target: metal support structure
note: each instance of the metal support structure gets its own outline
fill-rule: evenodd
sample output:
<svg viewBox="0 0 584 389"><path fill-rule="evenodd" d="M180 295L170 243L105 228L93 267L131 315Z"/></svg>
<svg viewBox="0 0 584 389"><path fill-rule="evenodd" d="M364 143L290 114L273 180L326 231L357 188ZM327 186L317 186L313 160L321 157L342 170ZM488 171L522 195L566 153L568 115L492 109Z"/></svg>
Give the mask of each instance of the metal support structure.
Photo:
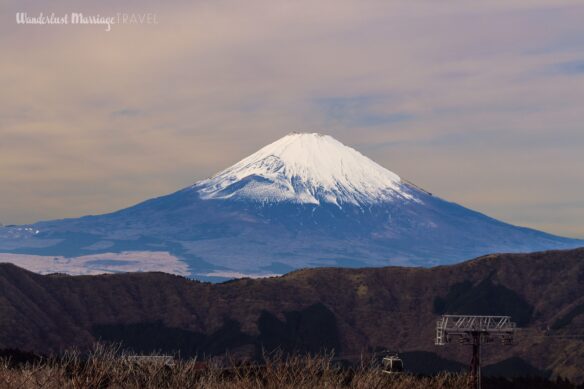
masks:
<svg viewBox="0 0 584 389"><path fill-rule="evenodd" d="M435 344L441 346L450 343L454 337L462 344L472 344L472 355L470 371L474 389L480 389L481 385L481 344L491 342L496 338L499 338L505 346L513 344L513 337L516 326L511 320L510 316L491 316L469 315L443 315L437 322Z"/></svg>
<svg viewBox="0 0 584 389"><path fill-rule="evenodd" d="M481 383L481 371L480 360L481 356L480 354L481 350L480 345L481 347L481 335L477 332L472 332L472 355L470 371L471 371L471 379L475 384L476 389L480 389Z"/></svg>

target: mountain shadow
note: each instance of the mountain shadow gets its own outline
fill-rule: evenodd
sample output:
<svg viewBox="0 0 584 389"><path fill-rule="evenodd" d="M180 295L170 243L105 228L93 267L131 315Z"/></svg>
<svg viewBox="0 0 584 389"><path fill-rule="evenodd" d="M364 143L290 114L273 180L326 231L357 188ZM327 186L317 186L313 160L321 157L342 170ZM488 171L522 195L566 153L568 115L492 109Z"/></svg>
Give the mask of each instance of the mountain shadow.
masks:
<svg viewBox="0 0 584 389"><path fill-rule="evenodd" d="M483 375L487 376L512 378L525 377L532 377L549 378L551 372L549 371L538 369L523 359L518 357L512 357L496 363L487 366L482 369Z"/></svg>
<svg viewBox="0 0 584 389"><path fill-rule="evenodd" d="M279 349L286 354L297 353L309 353L314 354L331 350L340 351L341 343L335 316L325 305L319 303L298 311L283 312L285 320L281 321L272 313L263 310L258 320L259 336L254 336L243 333L239 322L228 318L220 328L209 334L166 326L160 321L125 324L106 324L92 326L92 335L101 341L119 343L126 349L139 353L159 352L169 354L180 353L181 357L220 355L243 345L255 345L257 358L261 360L263 352L271 352Z"/></svg>
<svg viewBox="0 0 584 389"><path fill-rule="evenodd" d="M93 326L92 334L101 341L120 343L124 349L128 349L134 352L149 354L153 352L161 352L167 354L179 353L183 357L188 358L196 356L225 354L227 350L254 343L254 338L242 332L240 322L228 319L224 323L222 327L208 335L203 333L165 326L161 321L126 324L110 324Z"/></svg>
<svg viewBox="0 0 584 389"><path fill-rule="evenodd" d="M500 315L509 315L518 326L524 326L530 322L533 308L525 299L514 291L502 285L493 283L490 277L475 285L469 281L466 281L452 285L445 297L436 297L433 303L434 313L439 314Z"/></svg>
<svg viewBox="0 0 584 389"><path fill-rule="evenodd" d="M442 371L459 372L468 370L468 366L459 362L443 358L436 354L437 353L422 351L411 351L409 352L404 352L399 354L401 359L403 360L405 371L417 374L431 375Z"/></svg>
<svg viewBox="0 0 584 389"><path fill-rule="evenodd" d="M338 354L341 349L341 343L335 315L323 303L318 303L299 311L291 311L283 313L285 320L281 322L272 312L262 311L258 321L258 328L260 332L258 339L258 352L280 350L286 353L307 353L316 354L321 352L335 350Z"/></svg>

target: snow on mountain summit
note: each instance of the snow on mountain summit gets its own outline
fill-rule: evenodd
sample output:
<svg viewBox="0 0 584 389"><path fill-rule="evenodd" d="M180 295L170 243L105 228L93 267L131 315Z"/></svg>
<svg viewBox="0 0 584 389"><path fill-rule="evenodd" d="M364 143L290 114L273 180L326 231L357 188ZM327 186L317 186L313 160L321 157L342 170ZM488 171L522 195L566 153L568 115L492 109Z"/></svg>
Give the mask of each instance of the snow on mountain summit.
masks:
<svg viewBox="0 0 584 389"><path fill-rule="evenodd" d="M193 186L204 199L245 199L264 203L269 202L288 201L296 203L309 204L331 203L340 206L345 203L360 205L372 204L395 199L413 199L409 191L405 190L403 182L398 175L384 168L350 147L346 146L332 137L316 133L290 133L214 176Z"/></svg>

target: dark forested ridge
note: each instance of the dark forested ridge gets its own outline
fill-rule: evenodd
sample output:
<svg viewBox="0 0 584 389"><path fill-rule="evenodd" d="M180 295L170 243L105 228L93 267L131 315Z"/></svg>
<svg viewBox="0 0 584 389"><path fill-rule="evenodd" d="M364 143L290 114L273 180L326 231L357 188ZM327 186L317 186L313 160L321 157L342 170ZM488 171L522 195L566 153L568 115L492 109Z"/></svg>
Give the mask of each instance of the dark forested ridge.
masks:
<svg viewBox="0 0 584 389"><path fill-rule="evenodd" d="M544 375L559 375L581 382L584 378L584 255L584 249L525 254L500 254L485 256L453 266L442 266L429 269L396 267L357 269L326 268L295 271L282 277L256 280L244 279L218 284L204 283L162 273L136 273L92 276L38 275L9 264L0 264L0 349L16 349L41 353L57 352L71 347L88 348L97 340L120 342L137 352L179 352L184 356L222 355L227 350L240 357L256 357L264 350L278 349L313 353L333 349L340 357L381 349L400 350L406 364L421 372L444 368L456 369L466 365L470 351L468 347L455 344L443 347L434 346L435 320L443 313L480 314L509 314L521 327L515 345L507 347L491 344L485 347L484 360L494 375L521 372Z"/></svg>

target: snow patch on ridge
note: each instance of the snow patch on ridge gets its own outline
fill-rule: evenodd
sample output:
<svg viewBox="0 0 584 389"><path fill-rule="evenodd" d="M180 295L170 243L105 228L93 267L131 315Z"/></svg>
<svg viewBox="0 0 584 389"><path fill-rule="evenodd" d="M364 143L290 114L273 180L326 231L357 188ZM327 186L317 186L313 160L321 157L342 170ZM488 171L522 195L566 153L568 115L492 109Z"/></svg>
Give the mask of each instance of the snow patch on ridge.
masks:
<svg viewBox="0 0 584 389"><path fill-rule="evenodd" d="M208 273L198 273L199 276L212 277L227 278L231 279L248 278L258 279L259 278L264 278L277 277L282 276L282 274L274 273L245 273L234 271L216 271Z"/></svg>
<svg viewBox="0 0 584 389"><path fill-rule="evenodd" d="M189 265L167 252L127 251L119 253L105 253L86 255L75 257L32 255L26 254L0 253L0 262L6 262L14 264L27 270L42 274L59 273L65 273L71 275L91 275L126 272L162 272L184 276L190 275Z"/></svg>
<svg viewBox="0 0 584 389"><path fill-rule="evenodd" d="M344 145L330 136L316 133L292 133L265 147L209 179L194 184L192 188L198 191L202 199L246 199L264 203L286 201L304 204L332 203L340 207L345 203L360 206L398 199L415 200L410 191L405 191L404 184L398 175L384 168L352 148Z"/></svg>

